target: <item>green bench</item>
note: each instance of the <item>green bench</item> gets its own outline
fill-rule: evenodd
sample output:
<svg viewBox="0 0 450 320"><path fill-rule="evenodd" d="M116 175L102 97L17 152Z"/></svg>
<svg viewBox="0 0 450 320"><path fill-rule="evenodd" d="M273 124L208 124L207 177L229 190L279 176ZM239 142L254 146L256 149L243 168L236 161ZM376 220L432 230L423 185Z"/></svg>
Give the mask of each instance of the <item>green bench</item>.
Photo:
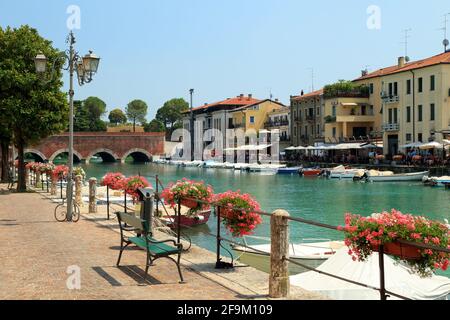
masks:
<svg viewBox="0 0 450 320"><path fill-rule="evenodd" d="M149 267L153 264L154 261L160 258L167 258L174 262L177 266L178 272L181 280L180 283L184 283L183 277L180 266L181 255L183 248L181 243L179 244L172 240L158 241L153 238L150 231L149 233L148 222L129 214L120 212L116 212L120 228L121 240L120 252L118 257L117 266L119 266L124 249L130 245L134 244L136 246L145 250L147 255L144 281L146 281ZM127 237L124 235L124 231L135 231L140 236L131 237ZM177 260L171 257L173 255L177 255Z"/></svg>

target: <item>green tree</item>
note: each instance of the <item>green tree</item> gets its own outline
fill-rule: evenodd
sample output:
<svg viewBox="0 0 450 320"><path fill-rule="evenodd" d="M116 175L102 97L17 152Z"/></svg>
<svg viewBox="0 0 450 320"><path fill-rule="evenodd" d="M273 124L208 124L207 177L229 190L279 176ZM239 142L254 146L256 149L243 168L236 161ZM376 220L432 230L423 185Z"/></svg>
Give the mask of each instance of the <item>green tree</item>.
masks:
<svg viewBox="0 0 450 320"><path fill-rule="evenodd" d="M153 119L151 122L144 124L144 131L147 132L165 132L165 128L164 124L160 121L156 119Z"/></svg>
<svg viewBox="0 0 450 320"><path fill-rule="evenodd" d="M97 97L88 97L83 103L83 108L85 108L88 116L89 124L90 131L94 132L105 131L107 126L105 122L100 119L106 112L106 103Z"/></svg>
<svg viewBox="0 0 450 320"><path fill-rule="evenodd" d="M126 108L126 114L129 120L133 122L133 132L135 132L135 130L136 122L145 123L146 119L147 111L148 107L146 103L144 101L140 100L134 100L128 104Z"/></svg>
<svg viewBox="0 0 450 320"><path fill-rule="evenodd" d="M7 123L13 137L13 142L17 148L19 161L18 176L18 192L26 191L24 156L24 150L26 146L31 145L48 136L66 130L68 120L68 110L67 95L62 92L62 73L63 61L58 59L59 51L53 47L51 42L41 37L36 30L28 26L22 26L18 28L12 28L0 29L0 114L2 118L2 123ZM40 51L50 60L47 66L50 70L54 62L55 68L54 76L46 83L35 70L34 58Z"/></svg>
<svg viewBox="0 0 450 320"><path fill-rule="evenodd" d="M111 111L108 118L109 118L110 123L117 125L118 124L123 124L127 122L127 118L124 112L120 109L115 109Z"/></svg>
<svg viewBox="0 0 450 320"><path fill-rule="evenodd" d="M89 115L87 110L83 105L83 101L77 100L75 100L74 103L74 132L87 132L91 131L90 126Z"/></svg>
<svg viewBox="0 0 450 320"><path fill-rule="evenodd" d="M189 110L189 104L184 99L180 98L176 98L168 101L164 103L163 107L158 110L156 115L156 119L160 121L165 125L166 131L170 133L175 129L177 124L180 126L183 116L182 112Z"/></svg>

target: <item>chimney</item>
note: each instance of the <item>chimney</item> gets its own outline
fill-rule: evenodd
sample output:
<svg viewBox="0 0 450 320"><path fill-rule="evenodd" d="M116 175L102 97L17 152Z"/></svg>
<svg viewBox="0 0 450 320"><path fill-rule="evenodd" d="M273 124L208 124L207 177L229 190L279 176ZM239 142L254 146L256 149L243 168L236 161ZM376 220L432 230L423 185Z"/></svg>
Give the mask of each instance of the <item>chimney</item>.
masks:
<svg viewBox="0 0 450 320"><path fill-rule="evenodd" d="M277 98L276 97L275 102L279 102L279 99Z"/></svg>
<svg viewBox="0 0 450 320"><path fill-rule="evenodd" d="M244 98L244 94L240 94L239 98L242 100Z"/></svg>
<svg viewBox="0 0 450 320"><path fill-rule="evenodd" d="M405 57L401 56L403 57L399 57L398 60L398 67L401 68L405 66Z"/></svg>
<svg viewBox="0 0 450 320"><path fill-rule="evenodd" d="M251 100L252 98L252 94L248 94L248 100Z"/></svg>
<svg viewBox="0 0 450 320"><path fill-rule="evenodd" d="M363 77L368 75L368 70L366 69L361 71L361 76Z"/></svg>
<svg viewBox="0 0 450 320"><path fill-rule="evenodd" d="M302 90L301 92L301 96L303 96L304 95L304 91Z"/></svg>

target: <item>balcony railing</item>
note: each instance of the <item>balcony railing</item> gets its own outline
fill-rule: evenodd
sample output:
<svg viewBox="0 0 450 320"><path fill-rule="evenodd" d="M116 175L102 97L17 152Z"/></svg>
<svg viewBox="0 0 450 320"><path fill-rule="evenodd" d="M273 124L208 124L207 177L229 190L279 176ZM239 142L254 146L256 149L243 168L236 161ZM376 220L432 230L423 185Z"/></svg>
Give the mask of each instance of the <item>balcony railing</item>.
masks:
<svg viewBox="0 0 450 320"><path fill-rule="evenodd" d="M289 125L289 121L285 120L281 121L270 121L265 123L265 127L267 128L274 127L287 126Z"/></svg>
<svg viewBox="0 0 450 320"><path fill-rule="evenodd" d="M400 99L398 95L389 95L387 96L382 96L382 98L383 102L387 104L394 103L398 103Z"/></svg>
<svg viewBox="0 0 450 320"><path fill-rule="evenodd" d="M384 124L382 127L382 128L385 132L389 132L398 131L400 130L400 124L396 123L391 123L393 124Z"/></svg>

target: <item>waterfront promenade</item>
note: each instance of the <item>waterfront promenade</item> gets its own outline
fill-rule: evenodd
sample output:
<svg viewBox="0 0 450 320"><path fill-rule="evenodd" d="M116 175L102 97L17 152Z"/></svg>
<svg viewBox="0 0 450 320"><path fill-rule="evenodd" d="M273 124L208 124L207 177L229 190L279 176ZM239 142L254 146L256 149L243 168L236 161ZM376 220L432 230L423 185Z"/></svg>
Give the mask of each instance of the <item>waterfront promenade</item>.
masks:
<svg viewBox="0 0 450 320"><path fill-rule="evenodd" d="M6 185L0 185L0 257L0 299L90 299L108 299L117 300L140 299L175 300L184 299L190 300L257 299L268 299L268 275L251 268L242 266L232 270L218 271L214 269L215 257L212 253L194 246L189 252L183 255L182 270L187 283L180 285L175 265L171 261L164 259L159 260L150 268L148 281L145 285L142 280L145 255L141 250L127 250L122 257L122 267L115 266L118 254L119 238L117 220L107 221L102 207L96 215L85 214L87 208L83 208L81 220L77 223L59 223L54 220L53 211L55 205L46 193L35 192L23 194L9 193L6 189ZM80 267L80 290L69 290L66 281L72 276L66 272L72 266ZM293 287L291 299L319 299L322 298Z"/></svg>

